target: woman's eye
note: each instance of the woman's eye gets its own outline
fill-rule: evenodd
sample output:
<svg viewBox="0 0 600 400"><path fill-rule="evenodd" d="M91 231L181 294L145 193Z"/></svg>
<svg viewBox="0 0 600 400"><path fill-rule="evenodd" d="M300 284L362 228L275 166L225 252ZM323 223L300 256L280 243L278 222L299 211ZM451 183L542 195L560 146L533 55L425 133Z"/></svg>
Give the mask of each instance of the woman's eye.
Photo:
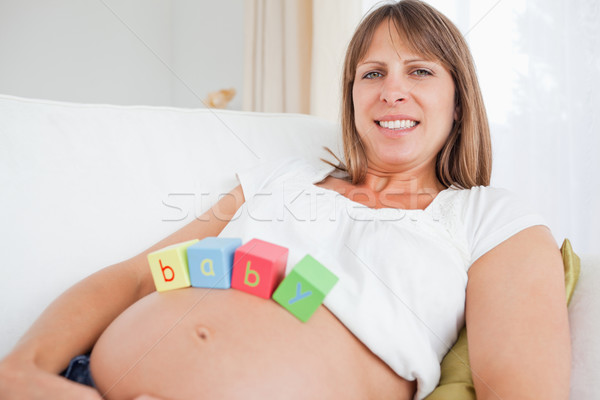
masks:
<svg viewBox="0 0 600 400"><path fill-rule="evenodd" d="M431 72L425 69L418 69L414 71L413 70L412 74L419 77L424 77L432 74Z"/></svg>
<svg viewBox="0 0 600 400"><path fill-rule="evenodd" d="M377 72L370 72L366 74L365 74L363 78L370 79L372 79L383 76L381 73Z"/></svg>

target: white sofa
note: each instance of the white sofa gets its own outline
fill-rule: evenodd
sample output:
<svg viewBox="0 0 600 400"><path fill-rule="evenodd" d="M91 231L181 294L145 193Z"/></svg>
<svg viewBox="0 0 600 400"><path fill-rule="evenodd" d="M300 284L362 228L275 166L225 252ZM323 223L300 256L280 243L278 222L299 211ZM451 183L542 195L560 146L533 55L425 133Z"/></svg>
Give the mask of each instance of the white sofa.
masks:
<svg viewBox="0 0 600 400"><path fill-rule="evenodd" d="M266 160L288 155L301 155L315 158L328 156L321 146L326 145L339 153L338 125L309 116L166 108L75 104L29 99L0 95L0 239L2 260L0 286L0 358L7 353L19 337L50 301L72 284L100 268L136 254L185 224L208 208L218 197L236 185L235 172ZM600 256L583 255L580 279L569 310L574 350L571 398L579 400L600 398L594 384L600 380L600 290Z"/></svg>

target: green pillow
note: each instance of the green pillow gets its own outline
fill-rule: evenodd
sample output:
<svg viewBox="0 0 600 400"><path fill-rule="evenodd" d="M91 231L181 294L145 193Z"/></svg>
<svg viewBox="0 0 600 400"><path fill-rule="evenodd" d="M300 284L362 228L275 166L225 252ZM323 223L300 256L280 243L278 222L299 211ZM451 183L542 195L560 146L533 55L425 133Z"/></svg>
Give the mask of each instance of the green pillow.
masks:
<svg viewBox="0 0 600 400"><path fill-rule="evenodd" d="M561 247L561 252L563 260L564 265L565 279L565 284L567 299L567 304L570 304L571 299L580 274L580 259L577 255L573 250L570 241L567 239L565 239Z"/></svg>
<svg viewBox="0 0 600 400"><path fill-rule="evenodd" d="M465 326L459 334L458 340L443 359L441 363L441 375L439 384L436 388L425 400L475 400L476 398L470 367L467 342L467 332ZM569 304L574 290L580 274L580 260L573 250L569 240L565 239L560 249L564 265L565 279L565 286L567 298L567 304Z"/></svg>

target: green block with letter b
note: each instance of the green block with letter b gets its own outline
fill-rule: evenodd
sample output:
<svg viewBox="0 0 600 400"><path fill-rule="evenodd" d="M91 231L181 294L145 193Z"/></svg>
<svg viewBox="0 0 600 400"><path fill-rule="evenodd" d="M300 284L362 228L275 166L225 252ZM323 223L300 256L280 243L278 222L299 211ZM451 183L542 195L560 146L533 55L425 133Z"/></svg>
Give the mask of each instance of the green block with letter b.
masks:
<svg viewBox="0 0 600 400"><path fill-rule="evenodd" d="M310 255L306 255L303 259L298 262L277 288L273 294L272 298L303 322L307 322L312 315L322 303L325 297L331 290L339 278L335 275Z"/></svg>

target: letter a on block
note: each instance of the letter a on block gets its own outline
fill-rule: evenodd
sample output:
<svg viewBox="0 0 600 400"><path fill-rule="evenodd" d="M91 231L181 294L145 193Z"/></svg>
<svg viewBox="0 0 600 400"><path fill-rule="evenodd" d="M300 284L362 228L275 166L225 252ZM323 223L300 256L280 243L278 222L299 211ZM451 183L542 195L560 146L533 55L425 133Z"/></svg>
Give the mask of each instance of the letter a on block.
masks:
<svg viewBox="0 0 600 400"><path fill-rule="evenodd" d="M213 261L210 259L204 259L201 264L200 268L203 275L208 276L215 276ZM208 265L208 271L206 268L207 263Z"/></svg>
<svg viewBox="0 0 600 400"><path fill-rule="evenodd" d="M157 291L163 291L176 289L191 286L188 268L187 251L187 247L199 241L196 239L190 241L173 245L148 254L148 260L153 278Z"/></svg>
<svg viewBox="0 0 600 400"><path fill-rule="evenodd" d="M197 243L187 248L189 273L192 287L202 287L214 289L227 289L231 287L231 271L233 262L234 252L242 243L241 238L206 237Z"/></svg>

